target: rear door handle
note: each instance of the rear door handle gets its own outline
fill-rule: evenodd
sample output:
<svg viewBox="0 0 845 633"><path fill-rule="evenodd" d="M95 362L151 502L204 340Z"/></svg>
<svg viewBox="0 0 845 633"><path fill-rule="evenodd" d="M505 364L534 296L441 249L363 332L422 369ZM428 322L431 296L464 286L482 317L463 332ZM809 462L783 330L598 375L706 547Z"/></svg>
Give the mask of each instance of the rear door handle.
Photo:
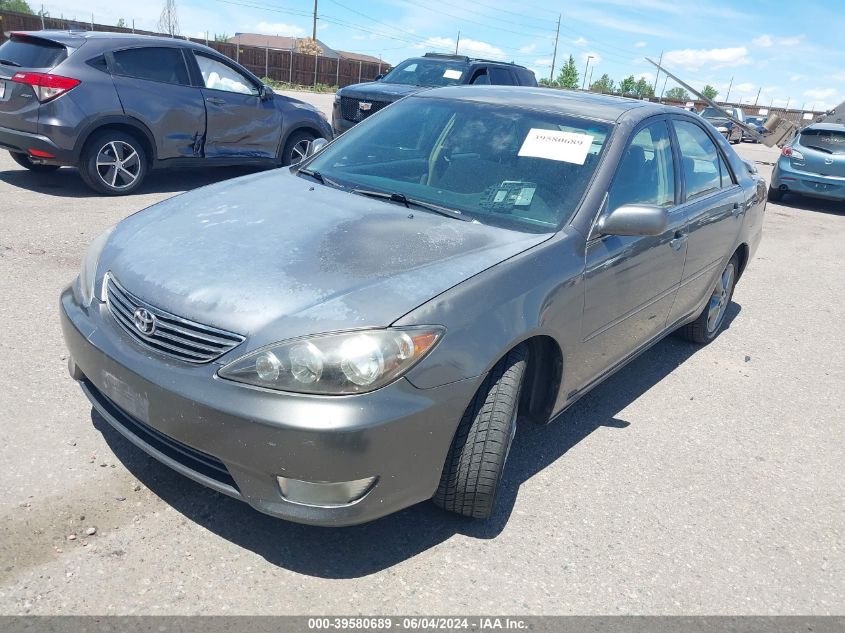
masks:
<svg viewBox="0 0 845 633"><path fill-rule="evenodd" d="M681 231L677 231L673 239L669 243L670 247L674 250L680 250L688 238L688 234Z"/></svg>
<svg viewBox="0 0 845 633"><path fill-rule="evenodd" d="M226 103L225 99L214 97L205 98L207 102L216 105L222 105Z"/></svg>

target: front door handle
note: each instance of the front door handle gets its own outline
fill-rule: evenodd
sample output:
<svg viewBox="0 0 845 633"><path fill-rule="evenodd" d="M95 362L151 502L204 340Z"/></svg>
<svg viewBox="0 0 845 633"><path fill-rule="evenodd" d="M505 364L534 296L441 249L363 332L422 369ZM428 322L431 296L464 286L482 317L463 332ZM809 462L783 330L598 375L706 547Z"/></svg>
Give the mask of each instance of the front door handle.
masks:
<svg viewBox="0 0 845 633"><path fill-rule="evenodd" d="M740 216L745 210L745 208L744 204L736 203L734 203L733 206L732 214L735 218L736 217Z"/></svg>
<svg viewBox="0 0 845 633"><path fill-rule="evenodd" d="M670 240L669 244L672 249L677 251L681 249L688 238L688 234L678 230L675 234L674 239Z"/></svg>
<svg viewBox="0 0 845 633"><path fill-rule="evenodd" d="M225 99L214 97L205 98L207 102L216 105L222 105L226 103Z"/></svg>

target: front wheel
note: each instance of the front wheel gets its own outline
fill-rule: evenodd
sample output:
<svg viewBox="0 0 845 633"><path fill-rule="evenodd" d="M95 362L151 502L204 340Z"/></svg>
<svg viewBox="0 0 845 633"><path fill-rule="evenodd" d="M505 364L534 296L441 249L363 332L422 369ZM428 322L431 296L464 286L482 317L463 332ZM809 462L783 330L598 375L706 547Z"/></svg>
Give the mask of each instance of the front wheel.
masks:
<svg viewBox="0 0 845 633"><path fill-rule="evenodd" d="M147 156L141 143L134 137L123 132L107 130L96 135L87 142L82 153L79 170L84 183L97 192L108 195L126 195L138 189L145 178L148 170Z"/></svg>
<svg viewBox="0 0 845 633"><path fill-rule="evenodd" d="M282 151L281 162L282 166L292 165L300 162L307 157L311 143L315 140L315 136L309 132L303 130L294 132L287 141Z"/></svg>
<svg viewBox="0 0 845 633"><path fill-rule="evenodd" d="M503 473L505 464L515 432L519 402L527 361L527 349L522 345L511 351L490 371L462 417L445 462L438 488L433 498L434 503L444 509L472 518L488 518L492 513L497 492Z"/></svg>
<svg viewBox="0 0 845 633"><path fill-rule="evenodd" d="M56 171L61 167L57 165L41 164L32 161L32 159L26 154L15 152L10 152L11 158L19 165L35 173L51 173Z"/></svg>
<svg viewBox="0 0 845 633"><path fill-rule="evenodd" d="M704 344L711 342L717 336L723 325L726 313L731 301L739 269L737 256L733 255L719 277L707 303L701 313L696 320L682 327L678 332L683 337L695 343Z"/></svg>

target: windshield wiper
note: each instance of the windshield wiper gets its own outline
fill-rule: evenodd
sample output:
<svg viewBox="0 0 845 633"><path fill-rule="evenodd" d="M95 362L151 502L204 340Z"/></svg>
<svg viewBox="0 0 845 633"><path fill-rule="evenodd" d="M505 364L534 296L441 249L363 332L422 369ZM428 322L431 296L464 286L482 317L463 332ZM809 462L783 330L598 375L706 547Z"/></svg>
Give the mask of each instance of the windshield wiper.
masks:
<svg viewBox="0 0 845 633"><path fill-rule="evenodd" d="M474 221L457 210L427 202L407 197L405 194L376 191L361 189L352 189L352 193L374 198L382 199L403 204L407 208L415 207L431 211L444 216L468 222Z"/></svg>
<svg viewBox="0 0 845 633"><path fill-rule="evenodd" d="M1 64L14 67L21 67L21 64L18 63L11 60L4 59L0 59L0 64Z"/></svg>
<svg viewBox="0 0 845 633"><path fill-rule="evenodd" d="M313 178L322 184L342 189L344 187L336 182L322 175L319 171L311 170L304 168L300 168L302 169L297 170L297 174L303 174L309 176Z"/></svg>

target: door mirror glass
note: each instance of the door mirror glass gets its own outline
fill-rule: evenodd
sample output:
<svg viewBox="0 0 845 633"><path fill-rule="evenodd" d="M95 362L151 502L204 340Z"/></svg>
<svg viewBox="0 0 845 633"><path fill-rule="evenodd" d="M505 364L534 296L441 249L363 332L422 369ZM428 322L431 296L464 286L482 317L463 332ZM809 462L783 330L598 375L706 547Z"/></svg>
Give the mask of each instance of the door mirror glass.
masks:
<svg viewBox="0 0 845 633"><path fill-rule="evenodd" d="M629 204L619 207L602 217L597 226L599 233L605 235L630 236L655 236L664 233L668 227L669 215L667 208L654 205Z"/></svg>
<svg viewBox="0 0 845 633"><path fill-rule="evenodd" d="M380 81L384 78L385 74L379 74L375 77L374 81Z"/></svg>
<svg viewBox="0 0 845 633"><path fill-rule="evenodd" d="M266 85L262 85L259 92L260 99L263 101L274 99L273 98L275 94L272 88Z"/></svg>
<svg viewBox="0 0 845 633"><path fill-rule="evenodd" d="M311 156L317 153L323 149L329 142L324 138L317 138L312 141L309 145L306 154L306 158Z"/></svg>

